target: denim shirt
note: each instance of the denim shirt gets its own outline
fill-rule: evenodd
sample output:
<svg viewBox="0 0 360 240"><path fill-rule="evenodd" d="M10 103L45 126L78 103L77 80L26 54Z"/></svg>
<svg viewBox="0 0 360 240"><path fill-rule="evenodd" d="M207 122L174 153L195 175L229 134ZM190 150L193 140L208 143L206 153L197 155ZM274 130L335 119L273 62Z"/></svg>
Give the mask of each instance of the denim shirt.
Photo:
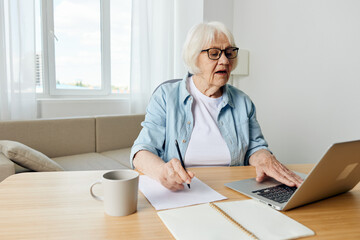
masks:
<svg viewBox="0 0 360 240"><path fill-rule="evenodd" d="M151 98L146 111L145 119L141 124L143 128L134 143L131 150L130 163L133 168L133 158L136 153L141 150L146 150L151 152L158 156L167 162L174 158L179 158L175 144L175 140L179 141L180 152L184 157L193 129L193 121L192 106L193 98L188 91L186 87L187 76L182 79L178 79L165 82L158 87L154 92ZM226 84L223 88L223 99L217 121L218 127L229 149L231 157L231 166L249 165L249 156L261 149L268 149L268 145L264 138L257 120L255 106L247 95L238 89L230 85Z"/></svg>

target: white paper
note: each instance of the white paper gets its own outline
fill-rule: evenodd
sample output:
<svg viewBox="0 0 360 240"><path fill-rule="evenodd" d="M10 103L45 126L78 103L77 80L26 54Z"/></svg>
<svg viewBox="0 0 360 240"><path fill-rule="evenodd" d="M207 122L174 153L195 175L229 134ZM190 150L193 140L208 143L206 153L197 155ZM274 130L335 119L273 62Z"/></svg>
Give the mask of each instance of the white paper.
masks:
<svg viewBox="0 0 360 240"><path fill-rule="evenodd" d="M153 179L145 175L141 175L139 180L139 189L145 196L154 207L157 210L167 209L180 207L203 203L206 203L220 200L227 199L227 197L223 196L195 177L191 180L191 188L189 189L185 183L184 189L180 191L172 191L164 187L160 183Z"/></svg>
<svg viewBox="0 0 360 240"><path fill-rule="evenodd" d="M209 240L238 239L252 239L240 229L233 224L208 204L202 204L196 206L167 210L158 212L159 216L176 239L192 240L205 239ZM241 200L243 201L222 202L215 204L249 231L256 235L260 239L272 240L291 239L314 235L315 233L310 229L296 221L277 211L265 205L254 200Z"/></svg>

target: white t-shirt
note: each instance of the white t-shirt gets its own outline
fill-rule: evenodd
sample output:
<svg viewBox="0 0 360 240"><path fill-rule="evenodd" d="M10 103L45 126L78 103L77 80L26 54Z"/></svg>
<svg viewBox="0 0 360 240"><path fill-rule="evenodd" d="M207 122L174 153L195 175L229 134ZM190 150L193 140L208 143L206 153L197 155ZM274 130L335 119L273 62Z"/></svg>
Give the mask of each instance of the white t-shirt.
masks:
<svg viewBox="0 0 360 240"><path fill-rule="evenodd" d="M187 81L187 87L194 100L192 106L192 111L194 119L194 124L193 129L186 153L184 162L186 167L207 166L229 166L231 161L231 156L228 147L221 134L217 124L217 120L220 109L219 105L222 101L223 97L213 98L208 97L200 92L196 87L191 76Z"/></svg>

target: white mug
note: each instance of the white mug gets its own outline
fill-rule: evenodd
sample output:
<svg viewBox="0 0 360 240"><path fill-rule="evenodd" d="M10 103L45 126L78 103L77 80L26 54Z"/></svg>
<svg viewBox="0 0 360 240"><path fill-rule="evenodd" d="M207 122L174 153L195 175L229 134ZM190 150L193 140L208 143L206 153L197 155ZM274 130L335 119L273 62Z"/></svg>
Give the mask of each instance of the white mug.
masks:
<svg viewBox="0 0 360 240"><path fill-rule="evenodd" d="M101 181L98 181L91 185L90 190L91 196L97 200L104 202L104 207L105 213L111 216L125 216L134 213L137 209L138 189L139 173L133 170L127 169L117 170L108 172L103 175ZM104 191L104 197L96 196L93 192L93 187L97 184L102 184Z"/></svg>

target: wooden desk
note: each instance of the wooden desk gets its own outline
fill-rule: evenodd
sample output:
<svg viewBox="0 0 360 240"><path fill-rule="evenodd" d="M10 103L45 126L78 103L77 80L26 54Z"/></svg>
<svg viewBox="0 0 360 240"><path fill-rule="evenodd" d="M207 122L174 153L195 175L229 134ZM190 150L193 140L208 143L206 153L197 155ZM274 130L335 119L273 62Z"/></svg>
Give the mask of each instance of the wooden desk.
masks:
<svg viewBox="0 0 360 240"><path fill-rule="evenodd" d="M157 215L155 210L148 202L141 193L139 193L138 212L127 217L111 217L104 214L102 203L91 198L89 188L92 183L100 178L104 171L83 171L79 172L22 173L14 175L0 183L0 239L174 239ZM351 192L285 212L285 214L315 231L314 239L360 239L360 185L358 184ZM255 176L255 171L253 167L218 167L214 168L192 168L198 178L220 193L228 197L228 201L240 200L248 198L224 186L224 183ZM288 168L306 173L312 168L312 164L304 165L290 165ZM101 191L101 187L94 190Z"/></svg>

